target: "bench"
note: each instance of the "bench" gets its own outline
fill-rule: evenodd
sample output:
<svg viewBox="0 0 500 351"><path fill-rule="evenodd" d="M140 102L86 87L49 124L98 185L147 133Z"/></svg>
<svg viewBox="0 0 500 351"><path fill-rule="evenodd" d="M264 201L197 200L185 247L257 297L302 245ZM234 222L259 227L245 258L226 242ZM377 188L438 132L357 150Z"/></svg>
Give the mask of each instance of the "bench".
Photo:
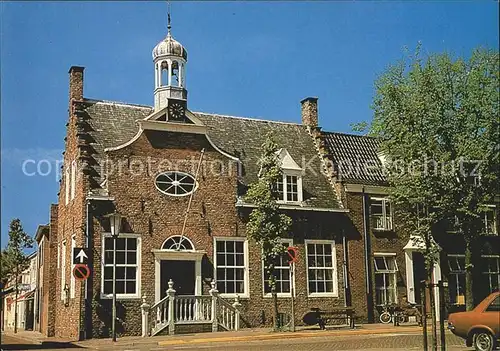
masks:
<svg viewBox="0 0 500 351"><path fill-rule="evenodd" d="M318 308L311 308L311 311L305 314L303 318L303 322L307 325L311 325L318 324L321 330L325 330L325 325L333 320L342 320L346 321L350 328L355 328L355 310L351 307L335 307L329 310L322 310Z"/></svg>

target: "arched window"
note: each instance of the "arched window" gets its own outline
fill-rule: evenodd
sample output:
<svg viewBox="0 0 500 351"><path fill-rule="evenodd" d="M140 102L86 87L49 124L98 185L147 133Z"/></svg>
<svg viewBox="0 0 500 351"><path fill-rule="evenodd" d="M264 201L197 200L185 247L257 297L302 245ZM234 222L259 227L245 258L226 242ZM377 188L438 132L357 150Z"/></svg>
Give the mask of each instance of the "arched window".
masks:
<svg viewBox="0 0 500 351"><path fill-rule="evenodd" d="M194 247L191 241L187 238L183 236L183 237L176 235L178 236L173 236L167 239L163 244L161 249L164 250L194 250Z"/></svg>
<svg viewBox="0 0 500 351"><path fill-rule="evenodd" d="M179 86L179 64L177 61L173 61L171 67L171 75L172 79L171 84L173 86Z"/></svg>
<svg viewBox="0 0 500 351"><path fill-rule="evenodd" d="M162 86L166 86L169 84L168 79L168 63L167 61L163 61L161 64L161 76L160 78L161 80L159 85Z"/></svg>
<svg viewBox="0 0 500 351"><path fill-rule="evenodd" d="M156 178L155 184L158 190L163 193L172 196L186 196L190 194L195 191L197 186L195 178L189 174L182 172L173 171L170 171L159 174Z"/></svg>

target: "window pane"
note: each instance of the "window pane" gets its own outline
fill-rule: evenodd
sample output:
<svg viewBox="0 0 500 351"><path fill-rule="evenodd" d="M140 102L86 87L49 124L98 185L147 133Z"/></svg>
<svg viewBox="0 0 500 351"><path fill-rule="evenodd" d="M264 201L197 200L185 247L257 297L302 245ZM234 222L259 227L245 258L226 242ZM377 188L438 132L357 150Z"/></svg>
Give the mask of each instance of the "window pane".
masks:
<svg viewBox="0 0 500 351"><path fill-rule="evenodd" d="M135 290L136 286L136 282L134 281L127 281L126 284L126 293L134 294L136 292Z"/></svg>
<svg viewBox="0 0 500 351"><path fill-rule="evenodd" d="M137 239L133 238L128 238L127 241L127 250L132 251L137 249Z"/></svg>
<svg viewBox="0 0 500 351"><path fill-rule="evenodd" d="M237 254L236 257L236 265L239 266L244 266L244 255L242 254Z"/></svg>
<svg viewBox="0 0 500 351"><path fill-rule="evenodd" d="M135 280L136 276L136 271L137 271L135 267L127 267L126 270L126 278L127 280L131 279Z"/></svg>
<svg viewBox="0 0 500 351"><path fill-rule="evenodd" d="M125 252L123 251L117 251L116 254L116 264L125 264Z"/></svg>
<svg viewBox="0 0 500 351"><path fill-rule="evenodd" d="M113 250L113 239L111 238L105 238L105 250Z"/></svg>
<svg viewBox="0 0 500 351"><path fill-rule="evenodd" d="M136 252L127 252L127 264L136 264L136 260L137 256Z"/></svg>
<svg viewBox="0 0 500 351"><path fill-rule="evenodd" d="M225 255L222 253L217 253L216 258L217 256L217 265L226 265Z"/></svg>
<svg viewBox="0 0 500 351"><path fill-rule="evenodd" d="M106 294L112 294L112 281L105 281L104 284L103 293Z"/></svg>
<svg viewBox="0 0 500 351"><path fill-rule="evenodd" d="M244 243L241 241L237 241L236 243L235 241L236 252L243 254L244 252Z"/></svg>
<svg viewBox="0 0 500 351"><path fill-rule="evenodd" d="M125 293L125 281L121 280L122 281L116 281L116 292L117 294L121 294Z"/></svg>
<svg viewBox="0 0 500 351"><path fill-rule="evenodd" d="M119 250L125 250L125 242L126 242L124 238L117 238L116 241L116 249Z"/></svg>
<svg viewBox="0 0 500 351"><path fill-rule="evenodd" d="M116 267L116 272L115 270L116 278L117 279L125 279L125 267Z"/></svg>
<svg viewBox="0 0 500 351"><path fill-rule="evenodd" d="M105 251L104 260L105 264L113 264L113 251Z"/></svg>
<svg viewBox="0 0 500 351"><path fill-rule="evenodd" d="M104 270L104 279L112 279L113 270L112 267L105 267Z"/></svg>

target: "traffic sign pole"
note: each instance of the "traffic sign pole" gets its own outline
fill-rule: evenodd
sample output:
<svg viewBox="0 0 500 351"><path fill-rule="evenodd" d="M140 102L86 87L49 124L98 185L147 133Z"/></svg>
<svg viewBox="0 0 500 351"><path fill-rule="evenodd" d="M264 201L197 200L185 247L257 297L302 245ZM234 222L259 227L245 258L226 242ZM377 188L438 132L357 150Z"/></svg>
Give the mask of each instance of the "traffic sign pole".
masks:
<svg viewBox="0 0 500 351"><path fill-rule="evenodd" d="M295 263L292 261L290 264L290 272L291 282L290 286L291 298L291 331L295 333L295 318L294 299L294 293L295 289L294 288L294 271Z"/></svg>

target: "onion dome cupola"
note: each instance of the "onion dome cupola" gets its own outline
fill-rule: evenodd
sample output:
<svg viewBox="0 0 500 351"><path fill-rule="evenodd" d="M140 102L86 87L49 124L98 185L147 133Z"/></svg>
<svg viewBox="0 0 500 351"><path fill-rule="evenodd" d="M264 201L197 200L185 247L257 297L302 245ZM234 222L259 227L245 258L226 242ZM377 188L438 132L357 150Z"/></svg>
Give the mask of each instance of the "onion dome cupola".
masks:
<svg viewBox="0 0 500 351"><path fill-rule="evenodd" d="M187 100L187 92L185 82L187 56L187 52L183 45L174 39L171 33L170 14L168 16L168 33L165 39L158 43L152 51L153 60L155 67L155 79L154 102L155 112L169 105L169 100L177 100L177 103L182 102L185 104Z"/></svg>

